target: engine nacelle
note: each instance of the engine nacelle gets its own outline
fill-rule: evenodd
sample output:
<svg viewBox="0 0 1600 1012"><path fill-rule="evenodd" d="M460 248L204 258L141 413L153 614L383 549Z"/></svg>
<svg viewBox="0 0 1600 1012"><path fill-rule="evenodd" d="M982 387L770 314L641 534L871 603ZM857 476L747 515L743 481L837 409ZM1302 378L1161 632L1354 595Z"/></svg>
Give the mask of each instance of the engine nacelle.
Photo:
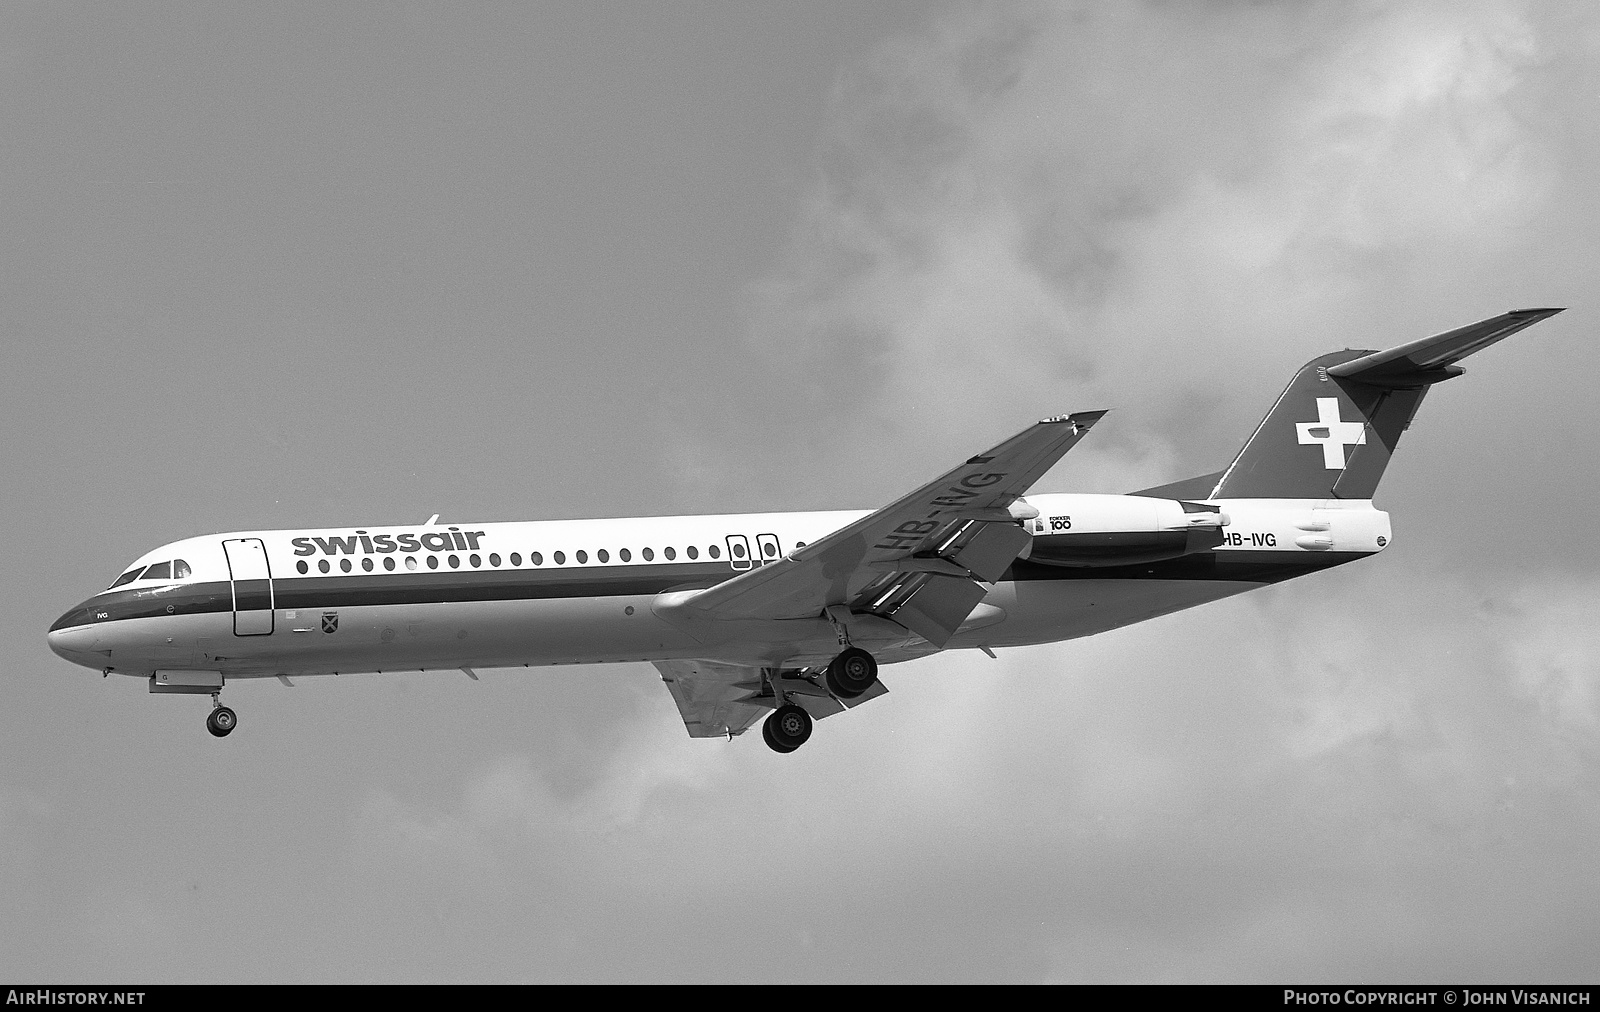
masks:
<svg viewBox="0 0 1600 1012"><path fill-rule="evenodd" d="M1040 509L1040 515L1026 525L1035 536L1024 557L1035 563L1067 567L1108 567L1159 561L1210 550L1223 543L1223 530L1230 518L1215 505L1138 496L1077 494L1041 496L1030 499L1030 503Z"/></svg>

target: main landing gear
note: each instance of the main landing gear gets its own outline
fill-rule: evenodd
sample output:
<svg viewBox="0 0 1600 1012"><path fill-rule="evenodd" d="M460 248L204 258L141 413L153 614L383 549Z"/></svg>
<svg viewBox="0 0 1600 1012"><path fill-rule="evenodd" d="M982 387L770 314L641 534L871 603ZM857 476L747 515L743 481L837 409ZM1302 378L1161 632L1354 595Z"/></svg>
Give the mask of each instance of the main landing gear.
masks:
<svg viewBox="0 0 1600 1012"><path fill-rule="evenodd" d="M804 708L788 700L790 696L778 690L774 679L767 684L783 702L763 722L763 738L771 749L782 754L793 752L808 740L813 728L813 718ZM869 652L855 647L847 647L833 659L826 670L824 680L828 691L840 699L854 699L866 692L877 680L877 663Z"/></svg>
<svg viewBox="0 0 1600 1012"><path fill-rule="evenodd" d="M236 713L230 708L220 704L220 693L212 693L213 709L206 719L206 727L213 736L222 737L227 736L235 727L237 723Z"/></svg>
<svg viewBox="0 0 1600 1012"><path fill-rule="evenodd" d="M858 647L846 647L828 666L825 677L828 689L835 695L844 699L851 699L859 696L868 690L877 679L877 663L870 653Z"/></svg>
<svg viewBox="0 0 1600 1012"><path fill-rule="evenodd" d="M813 726L813 720L808 712L794 703L787 703L774 711L763 723L763 738L771 749L782 754L793 752L809 739Z"/></svg>

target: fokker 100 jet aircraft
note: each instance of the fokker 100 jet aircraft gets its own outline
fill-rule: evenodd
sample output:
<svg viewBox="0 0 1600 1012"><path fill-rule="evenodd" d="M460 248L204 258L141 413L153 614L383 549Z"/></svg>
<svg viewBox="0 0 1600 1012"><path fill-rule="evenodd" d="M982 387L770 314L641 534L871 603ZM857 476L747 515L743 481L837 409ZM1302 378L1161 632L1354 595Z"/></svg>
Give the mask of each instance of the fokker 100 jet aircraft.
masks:
<svg viewBox="0 0 1600 1012"><path fill-rule="evenodd" d="M779 513L243 532L188 538L146 553L104 590L61 616L47 638L61 657L101 671L147 679L151 693L210 694L209 731L221 737L234 729L237 717L219 698L229 680L307 675L494 667L648 661L656 666L692 737L737 736L762 717L765 741L777 752L792 752L809 738L814 722L884 694L879 667L950 649L992 650L1090 635L1367 557L1391 541L1389 518L1371 499L1396 444L1431 385L1462 374L1457 361L1561 310L1530 308L1380 352L1347 350L1317 357L1298 372L1231 464L1223 471L1129 494L1025 494L1105 413L1098 410L1045 419L875 512Z"/></svg>

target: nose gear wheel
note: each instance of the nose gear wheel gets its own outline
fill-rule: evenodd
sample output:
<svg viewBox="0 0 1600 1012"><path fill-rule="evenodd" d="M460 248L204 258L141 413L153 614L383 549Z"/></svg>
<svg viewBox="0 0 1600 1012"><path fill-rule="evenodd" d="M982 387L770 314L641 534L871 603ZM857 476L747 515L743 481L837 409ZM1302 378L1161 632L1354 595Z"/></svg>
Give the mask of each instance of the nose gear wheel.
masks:
<svg viewBox="0 0 1600 1012"><path fill-rule="evenodd" d="M213 736L224 737L233 731L237 723L237 716L232 709L220 704L220 690L212 693L213 709L206 719L206 727Z"/></svg>
<svg viewBox="0 0 1600 1012"><path fill-rule="evenodd" d="M213 736L224 737L233 731L237 722L236 714L231 708L224 706L218 706L211 711L206 720L207 729Z"/></svg>

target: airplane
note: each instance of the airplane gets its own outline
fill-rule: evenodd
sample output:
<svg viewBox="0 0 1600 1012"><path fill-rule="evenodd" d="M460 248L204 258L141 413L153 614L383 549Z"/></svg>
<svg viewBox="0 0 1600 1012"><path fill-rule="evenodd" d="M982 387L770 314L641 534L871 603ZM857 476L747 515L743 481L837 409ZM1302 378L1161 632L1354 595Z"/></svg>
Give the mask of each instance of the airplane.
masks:
<svg viewBox="0 0 1600 1012"><path fill-rule="evenodd" d="M1383 351L1346 350L1320 356L1301 368L1229 465L1221 471L1126 494L1031 493L1032 485L1102 420L1103 410L1048 417L878 510L443 524L236 532L181 539L144 554L102 591L60 616L47 635L55 654L89 668L145 679L151 693L211 695L208 731L221 738L234 730L238 716L219 699L229 681L364 672L460 670L594 663L650 662L657 668L692 737L738 737L760 718L768 747L789 754L809 740L815 722L885 694L879 668L952 649L994 650L1088 636L1366 558L1392 543L1389 516L1371 501L1391 455L1431 386L1463 374L1458 361L1562 310L1527 308Z"/></svg>

